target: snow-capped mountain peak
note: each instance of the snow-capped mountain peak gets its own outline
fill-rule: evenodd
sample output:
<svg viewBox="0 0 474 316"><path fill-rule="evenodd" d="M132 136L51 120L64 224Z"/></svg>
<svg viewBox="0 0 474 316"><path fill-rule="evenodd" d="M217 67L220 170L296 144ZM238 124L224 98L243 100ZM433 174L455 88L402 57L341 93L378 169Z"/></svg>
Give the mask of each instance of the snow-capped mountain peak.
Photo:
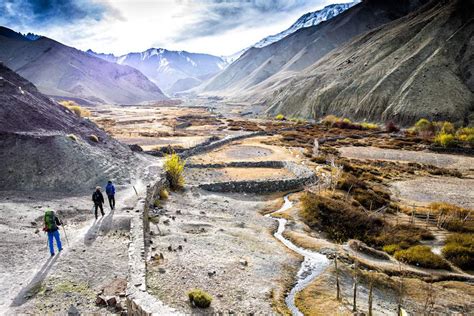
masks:
<svg viewBox="0 0 474 316"><path fill-rule="evenodd" d="M302 16L292 25L284 31L274 35L269 36L256 43L253 47L260 48L271 44L293 33L302 28L305 28L317 25L334 17L360 2L360 0L357 0L350 3L335 4L329 5L318 11L311 12L307 13Z"/></svg>

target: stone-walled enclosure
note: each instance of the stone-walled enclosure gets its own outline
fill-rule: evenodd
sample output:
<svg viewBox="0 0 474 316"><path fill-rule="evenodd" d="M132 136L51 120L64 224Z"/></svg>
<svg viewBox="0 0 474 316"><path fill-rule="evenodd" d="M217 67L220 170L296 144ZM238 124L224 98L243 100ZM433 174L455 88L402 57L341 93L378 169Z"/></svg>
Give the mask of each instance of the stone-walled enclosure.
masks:
<svg viewBox="0 0 474 316"><path fill-rule="evenodd" d="M281 161L261 161L257 162L235 162L220 164L193 164L187 165L187 168L224 168L228 167L239 168L274 168L276 169L285 168L295 175L294 177L286 179L268 180L228 181L224 182L204 183L197 186L200 188L209 191L226 193L230 192L243 193L264 194L268 193L289 191L303 188L306 185L316 182L317 178L313 171L306 167L293 162Z"/></svg>

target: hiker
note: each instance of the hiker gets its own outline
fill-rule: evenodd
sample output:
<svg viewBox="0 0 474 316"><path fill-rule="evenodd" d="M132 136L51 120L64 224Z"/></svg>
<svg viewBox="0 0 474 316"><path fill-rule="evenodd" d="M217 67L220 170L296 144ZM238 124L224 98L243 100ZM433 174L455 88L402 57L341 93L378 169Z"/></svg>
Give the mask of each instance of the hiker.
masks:
<svg viewBox="0 0 474 316"><path fill-rule="evenodd" d="M111 210L114 210L115 208L115 188L112 182L113 181L108 181L108 183L106 187L106 192Z"/></svg>
<svg viewBox="0 0 474 316"><path fill-rule="evenodd" d="M61 221L58 218L52 210L47 210L44 215L44 226L43 230L48 233L48 240L49 248L51 256L55 255L54 248L54 244L53 237L56 241L58 251L62 251L62 246L59 233L58 226L62 225Z"/></svg>
<svg viewBox="0 0 474 316"><path fill-rule="evenodd" d="M102 217L105 215L103 210L104 198L101 191L101 187L97 186L96 189L92 195L92 201L94 202L95 210L95 217L97 220L98 216L98 208L100 208L102 216Z"/></svg>

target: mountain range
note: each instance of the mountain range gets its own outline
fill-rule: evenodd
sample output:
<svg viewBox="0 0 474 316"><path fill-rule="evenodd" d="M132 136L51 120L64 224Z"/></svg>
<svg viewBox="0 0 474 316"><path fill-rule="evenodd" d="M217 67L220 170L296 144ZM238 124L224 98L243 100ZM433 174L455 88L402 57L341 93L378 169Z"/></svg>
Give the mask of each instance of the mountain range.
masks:
<svg viewBox="0 0 474 316"><path fill-rule="evenodd" d="M318 25L320 23L331 19L360 2L360 0L358 0L350 3L336 4L329 5L320 10L312 12L307 13L303 15L293 24L287 29L277 34L269 36L261 40L252 46L254 47L259 48L267 46L282 39L287 36L299 30L300 29Z"/></svg>
<svg viewBox="0 0 474 316"><path fill-rule="evenodd" d="M276 42L261 48L251 48L223 71L192 91L203 96L217 96L229 101L267 105L267 114L274 115L279 113L306 118L316 118L329 114L336 114L358 119L379 120L392 120L405 124L411 123L421 117L467 122L474 119L472 114L474 101L472 80L473 66L473 20L468 12L474 12L472 1L464 0L433 1L425 0L384 1L378 0L366 0L330 19L315 26L300 29Z"/></svg>
<svg viewBox="0 0 474 316"><path fill-rule="evenodd" d="M196 86L206 79L225 68L226 63L222 58L207 54L191 53L184 51L172 51L160 48L151 48L143 52L131 53L120 56L115 56L112 54L106 54L96 53L91 50L86 51L90 55L101 58L107 61L116 63L122 65L127 65L135 68L139 70L151 80L169 94Z"/></svg>
<svg viewBox="0 0 474 316"><path fill-rule="evenodd" d="M42 93L59 98L74 98L81 102L88 103L136 104L146 102L160 101L167 99L158 87L139 71L131 67L108 62L71 47L62 44L46 37L26 36L4 27L0 27L0 59L4 64L36 85Z"/></svg>
<svg viewBox="0 0 474 316"><path fill-rule="evenodd" d="M423 117L433 120L446 120L468 124L474 120L474 25L473 21L474 2L467 0L453 0L451 1L432 1L404 17L356 37L352 41L328 54L313 65L290 77L273 78L271 85L262 88L259 92L261 98L269 107L268 112L307 117L320 117L330 113L359 119L388 121L393 120L403 124L410 124Z"/></svg>

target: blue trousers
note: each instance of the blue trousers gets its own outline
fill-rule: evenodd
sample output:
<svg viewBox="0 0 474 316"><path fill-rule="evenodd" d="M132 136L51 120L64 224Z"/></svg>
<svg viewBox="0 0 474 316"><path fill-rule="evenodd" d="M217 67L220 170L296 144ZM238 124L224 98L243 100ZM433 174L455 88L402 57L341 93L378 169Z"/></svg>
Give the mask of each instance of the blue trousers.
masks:
<svg viewBox="0 0 474 316"><path fill-rule="evenodd" d="M62 250L62 246L60 238L59 230L57 230L52 232L48 231L48 237L49 247L51 255L54 255L54 249L53 236L56 241L57 247L60 252Z"/></svg>

